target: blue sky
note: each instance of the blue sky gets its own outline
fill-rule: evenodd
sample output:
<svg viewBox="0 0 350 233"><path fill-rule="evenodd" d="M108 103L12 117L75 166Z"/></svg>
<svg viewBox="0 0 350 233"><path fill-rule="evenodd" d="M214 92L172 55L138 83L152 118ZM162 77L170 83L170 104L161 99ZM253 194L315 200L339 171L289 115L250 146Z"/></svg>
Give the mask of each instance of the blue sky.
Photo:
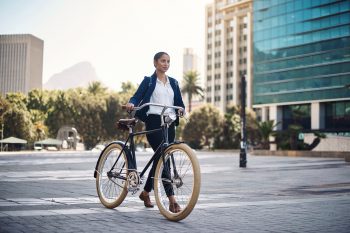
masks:
<svg viewBox="0 0 350 233"><path fill-rule="evenodd" d="M144 75L150 75L153 71L152 57L157 51L167 51L171 57L171 66L167 74L182 80L182 56L184 48L193 48L200 58L200 62L204 61L204 49L205 5L212 2L212 0L82 0L0 0L0 34L32 34L44 40L44 58L43 79L44 83L54 74L80 62L87 61L91 63L95 69L99 78L108 86L113 89L118 89L122 81L129 80L136 84L140 82ZM203 76L202 66L199 71Z"/></svg>

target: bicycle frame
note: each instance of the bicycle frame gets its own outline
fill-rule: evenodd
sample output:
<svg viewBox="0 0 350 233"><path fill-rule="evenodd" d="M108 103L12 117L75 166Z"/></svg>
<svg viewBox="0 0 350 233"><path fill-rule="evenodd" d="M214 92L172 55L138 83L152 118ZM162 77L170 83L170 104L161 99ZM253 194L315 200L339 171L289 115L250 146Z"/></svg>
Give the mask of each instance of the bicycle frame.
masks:
<svg viewBox="0 0 350 233"><path fill-rule="evenodd" d="M139 107L135 108L138 110L146 106L151 105L156 106L163 107L161 114L161 127L157 129L141 131L139 132L134 132L132 127L129 128L129 134L127 139L123 145L123 147L116 160L110 170L111 171L113 170L123 152L126 154L128 161L128 171L137 171L137 163L136 159L135 148L134 137L141 135L154 133L160 131L162 131L163 138L159 146L156 150L153 155L144 168L141 172L139 176L142 180L142 178L149 167L156 159L156 158L161 156L164 163L164 153L165 149L169 146L168 135L168 130L169 126L172 122L164 123L164 113L167 108L172 108L172 106L167 106L156 104L149 103ZM174 175L178 174L176 168L174 168ZM129 141L130 146L127 145ZM178 143L177 141L173 143ZM180 107L177 108L180 109ZM173 157L172 161L173 163Z"/></svg>
<svg viewBox="0 0 350 233"><path fill-rule="evenodd" d="M161 143L152 156L140 174L140 178L142 178L144 174L152 163L156 158L159 154L159 149L161 157L164 153L164 149L169 145L168 141L167 132L168 131L167 126L163 126L160 128L156 129L147 131L143 131L134 133L135 132L130 132L128 137L124 144L122 149L111 169L112 170L113 170L123 152L125 152L129 163L128 166L128 171L132 170L137 171L137 165L135 149L134 137L137 136L141 135L154 133L159 131L163 131L163 139ZM128 143L129 141L130 145L128 147Z"/></svg>

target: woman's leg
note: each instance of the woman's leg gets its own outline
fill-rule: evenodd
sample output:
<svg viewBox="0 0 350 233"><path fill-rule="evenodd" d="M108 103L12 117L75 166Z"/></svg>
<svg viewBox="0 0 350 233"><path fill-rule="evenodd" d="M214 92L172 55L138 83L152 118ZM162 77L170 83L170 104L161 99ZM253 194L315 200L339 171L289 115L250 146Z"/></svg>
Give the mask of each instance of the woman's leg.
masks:
<svg viewBox="0 0 350 233"><path fill-rule="evenodd" d="M144 189L146 192L150 192L153 188L153 179L157 163L160 158L161 154L159 152L153 163L147 179L145 184ZM147 134L147 139L153 150L156 151L163 139L163 136L161 131L150 134ZM156 115L149 115L147 120L146 123L146 130L150 130L159 128L161 123L160 120L160 116ZM175 127L173 123L169 128L168 133L168 139L169 143L173 142L175 137ZM173 191L171 185L168 184L165 188L165 190L168 190L167 193L168 196L173 195Z"/></svg>
<svg viewBox="0 0 350 233"><path fill-rule="evenodd" d="M147 134L146 136L149 143L153 150L154 152L158 148L162 141L162 133L161 131L150 134ZM160 120L160 116L158 115L149 115L145 123L146 123L146 130L151 130L159 128L161 123ZM152 191L153 187L153 180L154 179L150 178L154 176L155 168L155 162L153 162L152 166L145 184L144 189L147 193L148 192ZM158 158L155 159L158 160Z"/></svg>

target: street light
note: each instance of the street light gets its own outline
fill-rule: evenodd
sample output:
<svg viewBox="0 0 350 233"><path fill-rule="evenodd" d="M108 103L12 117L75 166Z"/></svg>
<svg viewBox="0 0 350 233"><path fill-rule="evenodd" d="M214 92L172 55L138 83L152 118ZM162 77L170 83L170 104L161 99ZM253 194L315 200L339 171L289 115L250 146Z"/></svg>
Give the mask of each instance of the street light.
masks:
<svg viewBox="0 0 350 233"><path fill-rule="evenodd" d="M247 162L246 155L246 115L245 111L246 99L246 80L245 75L242 75L241 82L241 133L240 152L240 167L246 167Z"/></svg>
<svg viewBox="0 0 350 233"><path fill-rule="evenodd" d="M4 129L4 125L2 122L1 127L2 125L1 132L1 140L3 140L3 133ZM3 144L1 141L1 151L3 151Z"/></svg>

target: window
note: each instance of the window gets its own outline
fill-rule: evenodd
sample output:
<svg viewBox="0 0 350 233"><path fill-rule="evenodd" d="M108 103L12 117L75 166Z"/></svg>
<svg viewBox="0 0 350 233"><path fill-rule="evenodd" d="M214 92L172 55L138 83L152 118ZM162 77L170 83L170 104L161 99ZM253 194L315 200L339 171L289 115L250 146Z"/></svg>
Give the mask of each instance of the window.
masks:
<svg viewBox="0 0 350 233"><path fill-rule="evenodd" d="M305 104L301 105L291 105L283 106L282 109L282 126L283 130L287 130L291 125L296 125L300 126L304 129L311 129L311 108L310 104Z"/></svg>
<svg viewBox="0 0 350 233"><path fill-rule="evenodd" d="M331 129L350 129L350 101L344 101L342 102L330 102L325 104L326 115L325 124L326 128Z"/></svg>

